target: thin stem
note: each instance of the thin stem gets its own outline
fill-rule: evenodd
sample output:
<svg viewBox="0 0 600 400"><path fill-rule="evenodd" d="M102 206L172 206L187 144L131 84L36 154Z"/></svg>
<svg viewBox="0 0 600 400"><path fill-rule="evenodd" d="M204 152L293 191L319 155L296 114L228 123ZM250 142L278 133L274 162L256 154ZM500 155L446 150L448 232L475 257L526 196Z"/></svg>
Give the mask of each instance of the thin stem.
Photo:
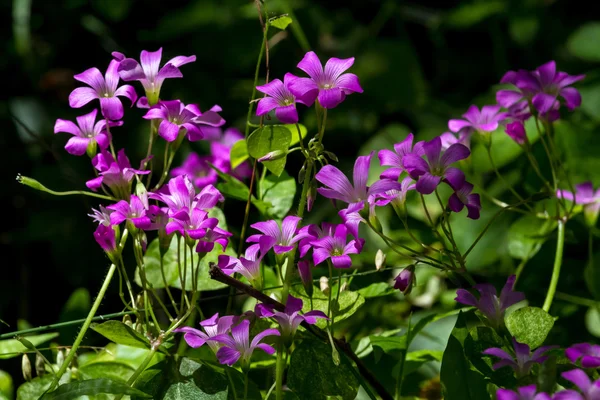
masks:
<svg viewBox="0 0 600 400"><path fill-rule="evenodd" d="M285 346L284 347L283 341L280 337L277 353L276 366L276 383L275 381L276 399L279 400L283 400L283 376L285 368L285 364L283 354Z"/></svg>
<svg viewBox="0 0 600 400"><path fill-rule="evenodd" d="M558 232L557 245L552 275L550 285L548 289L545 301L542 308L547 312L549 312L551 306L558 282L562 263L563 253L565 234L565 221L562 219L558 219Z"/></svg>
<svg viewBox="0 0 600 400"><path fill-rule="evenodd" d="M118 201L118 199L114 197L100 194L92 192L82 191L68 191L58 192L50 189L41 184L40 182L34 179L18 174L16 178L18 182L37 190L51 194L57 196L81 195L98 198L111 201Z"/></svg>
<svg viewBox="0 0 600 400"><path fill-rule="evenodd" d="M256 65L253 86L252 93L250 97L249 106L247 116L245 131L245 137L247 138L249 134L250 122L251 117L254 103L253 101L256 93L256 88L260 71L260 66L262 62L262 58L266 48L267 44L267 38L268 26L263 26L263 38L259 54ZM259 9L259 16L261 20L261 26L262 24L262 16L260 10L260 5L258 5Z"/></svg>
<svg viewBox="0 0 600 400"><path fill-rule="evenodd" d="M587 307L598 307L599 302L595 300L584 298L565 293L560 292L556 292L555 297L562 300L567 301L571 303Z"/></svg>
<svg viewBox="0 0 600 400"><path fill-rule="evenodd" d="M160 266L162 281L163 279L164 288L171 302L171 304L175 310L177 309L176 304L176 303L170 289L166 279L164 268L164 257L161 253L160 260Z"/></svg>
<svg viewBox="0 0 600 400"><path fill-rule="evenodd" d="M88 315L83 324L66 358L61 366L48 390L50 391L54 389L62 376L75 357L77 350L83 339L104 297L116 269L116 264L111 264L106 277Z"/></svg>
<svg viewBox="0 0 600 400"><path fill-rule="evenodd" d="M320 128L319 137L318 142L321 146L324 135L326 125L327 117L327 110L325 107L323 110L323 116Z"/></svg>
<svg viewBox="0 0 600 400"><path fill-rule="evenodd" d="M493 159L491 152L491 142L490 145L486 146L486 148L489 160L492 167L495 173L498 178L502 183L519 201L523 201L523 197L519 195L519 194L504 178L500 173ZM526 204L525 205L531 212L531 208Z"/></svg>
<svg viewBox="0 0 600 400"><path fill-rule="evenodd" d="M246 371L244 375L244 400L247 400L248 388L249 379L248 376L248 371Z"/></svg>
<svg viewBox="0 0 600 400"><path fill-rule="evenodd" d="M156 352L160 345L160 341L158 340L152 345L150 350L142 362L139 366L134 372L131 376L126 383L129 386L133 386L137 379L146 368L153 358ZM117 396L116 395L115 400L119 400L124 396L121 394Z"/></svg>

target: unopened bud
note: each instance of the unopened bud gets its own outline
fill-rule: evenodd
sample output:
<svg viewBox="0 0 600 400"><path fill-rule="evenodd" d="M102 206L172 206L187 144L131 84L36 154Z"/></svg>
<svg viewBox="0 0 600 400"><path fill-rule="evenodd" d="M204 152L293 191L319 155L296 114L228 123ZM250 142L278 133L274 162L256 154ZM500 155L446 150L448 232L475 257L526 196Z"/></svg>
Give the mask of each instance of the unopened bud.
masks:
<svg viewBox="0 0 600 400"><path fill-rule="evenodd" d="M597 203L590 203L592 204L585 205L583 208L584 218L586 223L588 227L593 228L595 227L600 211L600 210Z"/></svg>
<svg viewBox="0 0 600 400"><path fill-rule="evenodd" d="M520 121L516 121L507 125L505 130L506 134L510 137L517 143L520 145L524 144L527 139L526 132L523 123Z"/></svg>
<svg viewBox="0 0 600 400"><path fill-rule="evenodd" d="M385 268L386 264L387 257L385 253L380 249L376 252L375 260L375 264L376 270L380 271L381 270Z"/></svg>
<svg viewBox="0 0 600 400"><path fill-rule="evenodd" d="M303 164L303 165L299 171L298 176L298 183L301 184L303 183L306 175L306 164Z"/></svg>
<svg viewBox="0 0 600 400"><path fill-rule="evenodd" d="M308 189L306 203L307 211L311 211L312 207L317 196L317 189L316 180L313 179Z"/></svg>
<svg viewBox="0 0 600 400"><path fill-rule="evenodd" d="M45 362L41 354L36 354L35 365L36 374L37 376L41 376L45 374L46 373L45 366Z"/></svg>
<svg viewBox="0 0 600 400"><path fill-rule="evenodd" d="M308 296L312 298L313 292L312 274L312 270L309 262L304 260L298 261L298 268L299 274L306 292Z"/></svg>
<svg viewBox="0 0 600 400"><path fill-rule="evenodd" d="M416 280L414 272L415 267L414 265L410 265L403 269L398 275L395 280L394 288L399 290L406 295L410 293L413 287L416 283Z"/></svg>
<svg viewBox="0 0 600 400"><path fill-rule="evenodd" d="M261 157L257 160L258 162L273 161L280 159L281 159L287 156L287 151L279 150L275 150L268 153Z"/></svg>
<svg viewBox="0 0 600 400"><path fill-rule="evenodd" d="M149 208L148 199L148 194L147 189L143 183L139 180L138 180L135 187L135 195L140 199L142 203L145 207L147 209Z"/></svg>
<svg viewBox="0 0 600 400"><path fill-rule="evenodd" d="M335 162L338 162L338 160L337 156L333 153L329 151L323 151L324 154L330 159Z"/></svg>
<svg viewBox="0 0 600 400"><path fill-rule="evenodd" d="M142 295L141 293L137 295L136 300L136 308L139 309L145 309L145 305L143 293Z"/></svg>
<svg viewBox="0 0 600 400"><path fill-rule="evenodd" d="M92 158L96 155L97 151L97 144L96 140L90 140L86 149L86 152L89 157Z"/></svg>
<svg viewBox="0 0 600 400"><path fill-rule="evenodd" d="M122 322L126 325L130 327L134 326L130 315L127 314L123 316Z"/></svg>
<svg viewBox="0 0 600 400"><path fill-rule="evenodd" d="M383 229L379 220L374 212L373 213L369 213L368 219L370 224L377 233L382 233L383 231Z"/></svg>
<svg viewBox="0 0 600 400"><path fill-rule="evenodd" d="M22 372L23 376L26 381L31 381L32 379L32 369L31 364L29 358L27 354L23 354L22 359Z"/></svg>
<svg viewBox="0 0 600 400"><path fill-rule="evenodd" d="M320 285L320 289L324 294L328 294L330 290L329 281L329 280L326 276L322 276L319 281Z"/></svg>
<svg viewBox="0 0 600 400"><path fill-rule="evenodd" d="M36 180L22 175L18 174L16 178L16 180L20 183L30 187L34 189L47 192L48 190L46 187Z"/></svg>
<svg viewBox="0 0 600 400"><path fill-rule="evenodd" d="M348 289L348 281L344 281L341 286L340 288L340 292L342 292Z"/></svg>
<svg viewBox="0 0 600 400"><path fill-rule="evenodd" d="M64 362L65 358L65 354L64 351L59 349L57 352L56 359L56 363L59 368L61 367ZM72 351L71 349L70 351Z"/></svg>

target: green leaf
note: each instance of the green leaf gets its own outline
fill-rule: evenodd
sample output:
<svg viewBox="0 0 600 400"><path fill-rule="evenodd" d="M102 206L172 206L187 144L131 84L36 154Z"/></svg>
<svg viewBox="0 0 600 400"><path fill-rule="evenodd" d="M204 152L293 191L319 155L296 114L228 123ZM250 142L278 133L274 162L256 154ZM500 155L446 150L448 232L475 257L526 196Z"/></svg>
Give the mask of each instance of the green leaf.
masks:
<svg viewBox="0 0 600 400"><path fill-rule="evenodd" d="M464 342L464 354L474 367L498 386L507 387L514 387L517 383L514 377L514 372L510 369L499 369L495 371L491 368L492 359L495 363L496 359L482 354L487 348L502 348L505 344L501 337L497 334L495 330L489 327L483 326L477 326L471 330Z"/></svg>
<svg viewBox="0 0 600 400"><path fill-rule="evenodd" d="M273 206L266 210L266 216L271 218L282 219L285 217L292 206L296 192L296 181L287 174L284 170L279 177L272 175L266 176L259 186L260 196L263 201L271 204Z"/></svg>
<svg viewBox="0 0 600 400"><path fill-rule="evenodd" d="M291 142L291 132L283 126L279 125L271 125L258 129L251 133L247 140L248 153L253 157L257 159L265 155L270 152L279 150L285 152L288 150ZM272 161L267 161L263 163L267 169L277 176L281 175L284 169L287 157L285 155L283 158Z"/></svg>
<svg viewBox="0 0 600 400"><path fill-rule="evenodd" d="M104 393L130 395L134 395L140 398L151 398L153 397L122 382L101 378L103 379L96 379L80 381L76 381L62 385L52 392L48 393L41 397L41 400L66 400L75 399L81 396L88 395L92 395Z"/></svg>
<svg viewBox="0 0 600 400"><path fill-rule="evenodd" d="M89 327L112 342L138 348L150 349L151 346L149 340L140 333L119 321L110 320L100 324L94 323Z"/></svg>
<svg viewBox="0 0 600 400"><path fill-rule="evenodd" d="M227 286L211 279L208 272L210 263L217 263L219 255L226 254L232 256L236 256L234 251L230 245L224 253L221 246L217 244L211 252L206 254L200 261L197 277L197 288L202 291L217 290ZM161 271L161 263L159 245L158 239L154 239L150 244L144 257L147 281L155 288L164 288L165 286ZM165 254L163 258L163 265L166 284L170 287L181 289L181 283L179 271L178 256L178 241L175 236L170 244L169 250ZM184 264L184 252L186 252L185 263L186 268L185 277L185 290L192 290L193 286L192 281L192 268L196 268L198 253L194 253L194 259L191 260L189 247L185 245L184 240L180 240L179 247L180 245L179 259L182 265ZM141 282L138 268L136 272L135 280L137 284L141 286Z"/></svg>
<svg viewBox="0 0 600 400"><path fill-rule="evenodd" d="M473 368L471 364L464 355L463 344L468 335L465 319L462 311L458 317L453 331L449 339L443 355L440 376L441 381L443 385L444 400L481 400L490 399L484 376Z"/></svg>
<svg viewBox="0 0 600 400"><path fill-rule="evenodd" d="M44 393L50 386L55 376L49 374L37 377L28 382L26 382L19 387L17 391L17 399L22 400L39 400Z"/></svg>
<svg viewBox="0 0 600 400"><path fill-rule="evenodd" d="M78 370L84 380L100 378L106 378L118 381L122 381L126 382L135 370L127 364L120 362L92 362L92 363L81 366Z"/></svg>
<svg viewBox="0 0 600 400"><path fill-rule="evenodd" d="M281 30L285 30L286 29L288 25L292 23L292 19L288 16L287 15L283 15L269 20L269 25L279 29Z"/></svg>
<svg viewBox="0 0 600 400"><path fill-rule="evenodd" d="M13 399L14 389L12 377L6 372L0 369L0 398Z"/></svg>
<svg viewBox="0 0 600 400"><path fill-rule="evenodd" d="M295 124L285 124L287 125L282 125L290 131L292 140L291 138L290 146L292 146L299 143L298 130ZM301 124L297 124L300 129L300 134L303 140L305 138L308 132L307 128L303 125Z"/></svg>
<svg viewBox="0 0 600 400"><path fill-rule="evenodd" d="M330 346L320 341L304 339L291 355L287 384L301 399L312 399L317 400L326 399L326 396L339 396L343 399L354 400L358 391L359 383L352 372L351 367L345 357L342 357L340 365L336 366L332 360Z"/></svg>
<svg viewBox="0 0 600 400"><path fill-rule="evenodd" d="M540 250L542 245L549 235L556 227L556 222L551 220L543 220L531 215L526 215L513 223L510 227L508 233L508 250L511 257L522 259L528 259L534 256Z"/></svg>
<svg viewBox="0 0 600 400"><path fill-rule="evenodd" d="M589 307L585 315L585 325L587 329L590 334L596 337L600 337L600 312L597 307Z"/></svg>
<svg viewBox="0 0 600 400"><path fill-rule="evenodd" d="M358 310L365 302L364 298L357 292L349 291L341 291L337 304L335 301L335 291L332 295L332 312L335 319L335 323L339 322L348 318ZM313 309L322 311L327 314L328 308L328 296L315 287L313 294ZM298 285L292 288L290 292L294 296L302 299L303 303L303 312L311 311L311 304L310 299L302 286ZM327 325L327 321L323 319L318 319L316 325L323 330Z"/></svg>
<svg viewBox="0 0 600 400"><path fill-rule="evenodd" d="M453 27L460 28L468 28L473 25L479 23L496 14L503 12L506 7L506 3L502 1L487 1L483 3L473 2L475 3L466 3L461 5L453 10L448 15L446 21L447 24Z"/></svg>
<svg viewBox="0 0 600 400"><path fill-rule="evenodd" d="M19 356L22 352L27 351L27 347L18 340L16 339L8 339L0 341L0 359L7 359ZM23 338L32 343L36 347L43 343L58 337L59 333L48 333L44 334L28 336L24 336Z"/></svg>
<svg viewBox="0 0 600 400"><path fill-rule="evenodd" d="M403 357L403 356L407 349L408 344L407 341L407 335L399 336L388 336L390 337L373 335L369 337L374 350L374 354L376 362L379 361L383 353L391 355L397 358Z"/></svg>
<svg viewBox="0 0 600 400"><path fill-rule="evenodd" d="M242 139L234 143L230 151L230 158L231 168L234 169L248 159L249 155L248 154L246 140Z"/></svg>
<svg viewBox="0 0 600 400"><path fill-rule="evenodd" d="M407 353L404 364L403 371L403 376L406 376L420 368L424 363L432 361L441 361L443 356L443 352L435 350L418 350Z"/></svg>
<svg viewBox="0 0 600 400"><path fill-rule="evenodd" d="M366 299L371 298L386 296L393 294L397 292L392 286L385 282L377 282L369 285L369 286L359 289L357 292Z"/></svg>
<svg viewBox="0 0 600 400"><path fill-rule="evenodd" d="M523 307L511 313L505 317L505 324L510 333L518 342L527 344L532 350L542 345L547 336L554 324L554 318L541 308L535 307Z"/></svg>
<svg viewBox="0 0 600 400"><path fill-rule="evenodd" d="M461 312L463 310L457 309L443 313L439 313L435 312L420 319L410 330L408 334L408 347L412 343L413 339L429 324L450 316L453 316Z"/></svg>
<svg viewBox="0 0 600 400"><path fill-rule="evenodd" d="M571 54L582 59L587 61L598 62L600 61L600 22L594 21L596 22L589 22L579 27L575 32L571 34L567 42L567 47Z"/></svg>

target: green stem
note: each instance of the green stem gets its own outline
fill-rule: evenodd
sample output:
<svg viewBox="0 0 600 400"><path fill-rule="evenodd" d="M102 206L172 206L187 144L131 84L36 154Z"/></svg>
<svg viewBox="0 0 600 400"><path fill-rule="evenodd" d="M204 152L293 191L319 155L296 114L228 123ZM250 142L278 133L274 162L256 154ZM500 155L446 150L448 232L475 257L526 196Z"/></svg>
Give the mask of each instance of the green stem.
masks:
<svg viewBox="0 0 600 400"><path fill-rule="evenodd" d="M279 347L277 351L276 368L276 400L283 400L283 375L285 368L285 364L283 355L284 351L284 347L283 340L279 340Z"/></svg>
<svg viewBox="0 0 600 400"><path fill-rule="evenodd" d="M488 157L490 161L490 163L495 173L498 178L507 189L522 203L523 199L516 191L504 178L500 173L499 170L495 164L491 152L491 142L490 145L486 146ZM525 206L531 210L531 209L525 202Z"/></svg>
<svg viewBox="0 0 600 400"><path fill-rule="evenodd" d="M83 195L102 199L112 201L117 201L116 197L108 196L92 192L82 191L70 191L58 192L50 189L41 184L40 182L34 179L18 174L16 179L20 183L30 187L34 189L54 195L58 196L79 195Z"/></svg>
<svg viewBox="0 0 600 400"><path fill-rule="evenodd" d="M153 358L156 352L159 347L159 343L157 343L152 345L150 350L140 365L131 376L126 383L129 386L133 386L137 379L146 368ZM115 400L119 400L124 396L121 394L117 396L116 395Z"/></svg>
<svg viewBox="0 0 600 400"><path fill-rule="evenodd" d="M565 234L565 221L559 218L558 223L558 232L557 245L552 275L550 285L542 308L547 312L549 312L551 306L558 282L562 263L563 253Z"/></svg>
<svg viewBox="0 0 600 400"><path fill-rule="evenodd" d="M246 123L245 134L246 139L249 135L250 121L252 114L254 97L256 93L256 87L258 82L258 78L260 71L260 67L262 60L267 44L267 39L268 25L265 25L263 29L263 39L261 44L261 48L259 54L256 65L252 93L250 99Z"/></svg>
<svg viewBox="0 0 600 400"><path fill-rule="evenodd" d="M104 297L116 269L116 264L111 264L106 277L100 290L85 321L68 354L50 386L49 391L53 390L57 385L62 376L75 357L77 350L83 339Z"/></svg>
<svg viewBox="0 0 600 400"><path fill-rule="evenodd" d="M245 372L244 383L244 400L247 400L248 389L249 379L248 375L248 371Z"/></svg>

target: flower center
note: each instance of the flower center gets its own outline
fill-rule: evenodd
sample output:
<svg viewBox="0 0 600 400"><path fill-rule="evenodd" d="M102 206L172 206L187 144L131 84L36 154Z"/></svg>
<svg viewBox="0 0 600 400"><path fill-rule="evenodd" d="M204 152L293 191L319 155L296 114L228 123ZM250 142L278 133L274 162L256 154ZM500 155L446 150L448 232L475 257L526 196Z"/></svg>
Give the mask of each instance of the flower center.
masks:
<svg viewBox="0 0 600 400"><path fill-rule="evenodd" d="M323 89L329 89L333 88L333 85L329 83L325 83L327 84L323 84Z"/></svg>
<svg viewBox="0 0 600 400"><path fill-rule="evenodd" d="M104 97L106 98L110 97L109 93L105 92L107 93L104 93Z"/></svg>

